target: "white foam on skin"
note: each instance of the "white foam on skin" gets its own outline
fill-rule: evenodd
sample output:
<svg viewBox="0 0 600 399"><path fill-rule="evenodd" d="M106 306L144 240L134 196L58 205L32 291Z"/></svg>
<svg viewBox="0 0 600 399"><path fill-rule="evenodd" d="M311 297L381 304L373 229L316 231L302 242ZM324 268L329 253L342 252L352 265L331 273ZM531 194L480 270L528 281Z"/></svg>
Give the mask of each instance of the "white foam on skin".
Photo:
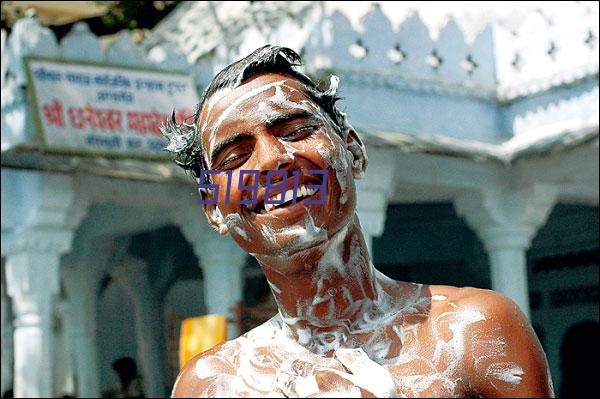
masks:
<svg viewBox="0 0 600 399"><path fill-rule="evenodd" d="M231 88L224 88L216 92L209 98L206 111L206 115L210 115L214 106L223 98L230 93L233 89ZM205 129L208 123L208 117L204 122L201 129Z"/></svg>
<svg viewBox="0 0 600 399"><path fill-rule="evenodd" d="M480 370L484 365L488 363L490 359L497 359L506 356L506 339L502 336L500 326L490 331L480 331L478 330L473 332L471 340L471 347L473 348L473 352L480 355L474 358L474 363L476 370Z"/></svg>
<svg viewBox="0 0 600 399"><path fill-rule="evenodd" d="M378 397L396 397L396 389L395 384L388 370L370 359L364 351L360 348L353 349L339 348L335 353L335 357L352 373L355 383L359 386L364 386Z"/></svg>
<svg viewBox="0 0 600 399"><path fill-rule="evenodd" d="M317 226L309 208L305 206L306 215L303 220L303 224L298 224L287 226L277 229L265 224L260 225L261 235L274 245L278 245L276 238L279 236L289 236L294 237L286 246L280 247L278 253L275 257L285 257L297 252L298 250L319 242L327 240L327 230L321 226Z"/></svg>
<svg viewBox="0 0 600 399"><path fill-rule="evenodd" d="M414 346L402 353L396 364L408 364L415 361L430 365L430 372L419 375L402 375L395 377L398 382L410 392L409 396L422 396L422 392L426 391L436 384L444 387L445 396L456 394L460 381L457 371L461 369L461 363L464 358L465 346L465 332L468 327L478 322L485 320L483 314L477 311L445 312L436 317L435 322L432 326L432 333L435 338L436 345L431 359L425 358L419 345ZM441 332L446 329L450 330L453 334L447 342Z"/></svg>
<svg viewBox="0 0 600 399"><path fill-rule="evenodd" d="M351 240L350 257L344 268L334 264L342 264L342 249L347 230L333 236L315 272L317 293L307 301L297 302L297 317L286 316L280 307L280 315L236 340L226 343L216 356L224 360L221 364L211 357L201 365L196 365L197 374L210 381L211 392L219 392L221 396L240 396L244 393L251 396L294 397L311 395L360 397L359 387L377 397L390 397L395 395L395 386L402 387L402 395L421 396L433 392L443 396L459 395L461 369L465 351L466 329L486 318L478 311L449 311L436 316L428 330L435 345L432 358L423 356L429 351L419 345L422 324L397 325L395 318L404 315L423 316L423 320L427 319L426 309L431 297L421 294L422 286L416 285L400 302L381 288L394 282L376 271L374 278L378 295L375 301L361 300L348 303L357 308L361 317L352 325L343 320L335 320L334 307L328 315L336 330L317 331L314 327L301 327L306 323L320 325L314 307L330 303L339 295L352 298L349 286L338 286L335 295L327 295L326 276L333 277L331 273L345 273L348 284L358 283L351 271L357 261L362 263L358 240ZM490 368L490 376L496 380L515 385L523 374L517 364L511 366ZM389 367L408 365L416 361L428 366L418 375L390 375ZM494 333L489 336L472 336L472 340L491 346L498 345ZM371 333L370 339L357 345L350 338L357 333ZM326 387L317 385L319 380L311 378L321 374L321 378L335 382ZM394 342L402 343L402 350L389 358ZM273 286L273 292L281 295L282 289ZM333 350L333 358L322 355ZM298 362L304 365L299 373ZM496 352L504 351L502 346Z"/></svg>
<svg viewBox="0 0 600 399"><path fill-rule="evenodd" d="M320 133L330 141L332 147L328 150L324 150L321 145L316 149L319 153L334 170L341 190L339 201L342 205L346 203L348 198L347 193L347 185L346 181L349 162L353 156L343 148L338 148L340 144L336 144L327 133ZM291 93L298 90L282 83L275 86L275 94L267 100L278 105L282 108L293 109L301 109L318 115L333 128L334 124L330 116L324 113L320 108L315 106L311 101L305 100L298 102L290 101L283 88L288 89ZM291 149L291 145L286 147L286 151L293 159L296 151ZM331 79L330 90L337 90L337 80ZM332 157L331 149L336 149L335 153Z"/></svg>
<svg viewBox="0 0 600 399"><path fill-rule="evenodd" d="M277 294L281 294L282 292L282 290L273 283L271 281L267 280L267 282L273 292Z"/></svg>
<svg viewBox="0 0 600 399"><path fill-rule="evenodd" d="M288 156L293 160L295 159L295 155L297 151L297 150L292 147L289 143L284 141L283 144L283 145Z"/></svg>
<svg viewBox="0 0 600 399"><path fill-rule="evenodd" d="M321 143L316 147L317 151L330 166L334 169L336 178L340 187L340 194L339 203L343 205L347 202L347 185L346 180L347 176L348 160L346 157L347 153L342 149L341 151L331 138L325 133L323 133L331 143L332 147L325 149Z"/></svg>
<svg viewBox="0 0 600 399"><path fill-rule="evenodd" d="M238 111L239 106L246 100L274 87L280 86L286 80L282 80L263 85L248 92L238 98L234 101L220 114L218 118L213 125L209 135L210 148L214 148L216 137L217 130L219 129L223 122L225 122L234 111ZM210 166L212 160L209 155L208 161Z"/></svg>
<svg viewBox="0 0 600 399"><path fill-rule="evenodd" d="M260 94L274 87L276 92L270 97L265 100L282 108L293 109L301 109L318 115L332 127L334 124L330 117L308 100L302 100L298 102L290 101L283 88L293 92L298 90L286 84L287 80L281 80L258 87L239 97L222 112L212 127L209 138L211 148L215 147L216 133L222 123L229 119L231 114L238 111L243 102L250 98ZM337 179L341 189L341 194L339 200L340 204L345 204L347 201L347 185L345 180L347 176L348 161L352 157L344 148L335 156L330 156L330 150L326 153L321 150L320 152L332 167L335 171ZM265 101L261 101L258 106L259 112L262 116L264 120L278 113L271 107ZM209 114L216 103L227 94L231 91L229 90L223 90L214 94L208 105L207 114ZM331 78L329 91L336 92L339 81L336 76ZM293 159L296 151L293 147L284 142L284 146L288 155ZM207 162L210 166L212 160L209 152L207 155ZM203 130L205 129L208 122L208 117L203 125ZM333 141L329 138L334 149L336 146Z"/></svg>
<svg viewBox="0 0 600 399"><path fill-rule="evenodd" d="M554 395L554 387L553 382L551 377L551 373L549 367L549 365L546 361L546 365L547 381L548 385L552 394L553 397Z"/></svg>
<svg viewBox="0 0 600 399"><path fill-rule="evenodd" d="M447 324L449 329L453 332L452 337L448 344L453 348L455 353L460 355L464 353L464 334L467 327L477 322L487 320L481 312L470 310L466 311L456 312L445 312L436 317L435 321L441 324ZM439 345L434 352L434 361L440 357L444 347ZM458 358L462 358L462 356L457 356Z"/></svg>
<svg viewBox="0 0 600 399"><path fill-rule="evenodd" d="M328 388L317 386L319 396L341 395L360 396L359 387L377 397L395 397L397 381L415 395L426 390L434 383L441 383L452 392L457 383L452 377L451 372L458 366L455 362L442 372L437 372L440 360L429 360L409 353L399 356L395 364L404 363L419 359L429 362L432 372L419 375L400 376L393 380L388 369L380 364L362 348L338 348L332 357L325 357L310 351L302 346L306 341L315 340L315 336L303 337L299 335L296 343L291 331L280 317L276 317L234 341L226 343L218 354L198 360L195 368L197 377L210 381L211 391L219 392L218 396L239 395L242 391L255 396L280 396L296 397L311 392L315 392L316 387L311 377L326 371L338 384L332 384ZM458 312L459 314L440 315L451 326L454 336L443 347L448 349L460 347L456 342L462 338L460 331L482 317L475 312ZM501 378L512 381L519 376L518 371L509 375L510 371L500 373ZM445 358L454 358L460 355L452 351L445 353ZM327 333L320 333L319 341L327 340ZM297 362L305 364L298 372ZM338 339L335 333L330 333L334 339ZM378 341L381 346L382 337ZM302 385L311 382L306 386Z"/></svg>
<svg viewBox="0 0 600 399"><path fill-rule="evenodd" d="M264 237L273 244L277 245L276 237L276 233L274 229L270 226L263 224L260 227L262 236Z"/></svg>
<svg viewBox="0 0 600 399"><path fill-rule="evenodd" d="M278 230L281 232L285 232L286 235L292 235L296 236L296 240L291 243L292 247L283 249L284 253L290 253L295 249L299 247L305 246L308 244L316 243L327 239L327 232L324 228L315 225L315 221L310 212L309 208L305 206L306 216L304 219L304 225L296 225L296 226Z"/></svg>
<svg viewBox="0 0 600 399"><path fill-rule="evenodd" d="M258 105L258 110L257 114L261 117L262 121L265 122L281 114L268 104L267 105L267 101L260 101Z"/></svg>
<svg viewBox="0 0 600 399"><path fill-rule="evenodd" d="M386 363L391 360L387 358L392 347L392 339L381 329L381 325L390 325L404 312L414 312L415 301L423 306L428 299L424 297L420 298L418 293L412 302L407 301L406 307L398 307L398 303L379 286L389 282L377 271L373 279L375 286L371 288L378 292L375 300L367 299L364 285L366 281L358 265L368 263L361 252L358 235L351 238L349 262L345 263L342 258L343 242L347 234L347 226L331 238L318 264L313 277L316 292L309 302L298 302L297 316L292 317L281 310L280 312L285 323L293 327L301 342L314 353L322 355L336 350L347 343L352 335L375 333L368 341L363 343L363 348L368 355L382 362ZM356 314L360 317L351 324L346 320L336 319L336 293L347 299L347 309L340 309L349 314ZM353 284L361 289L360 296L365 299L353 300L348 287L344 285L336 287L334 295L329 294L325 282L339 281L339 277L347 284ZM326 315L316 313L316 307L326 305ZM330 328L335 327L334 331L318 331L322 327ZM420 287L415 286L417 293Z"/></svg>
<svg viewBox="0 0 600 399"><path fill-rule="evenodd" d="M512 362L497 362L499 363L494 363L489 366L486 371L486 377L490 382L493 386L499 389L498 382L502 382L513 385L517 385L521 383L523 376L525 373L523 369L516 364Z"/></svg>
<svg viewBox="0 0 600 399"><path fill-rule="evenodd" d="M395 395L395 386L402 387L407 396L423 396L433 392L442 392L444 396L457 396L461 382L460 372L464 359L467 328L485 319L483 314L474 310L445 312L432 319L426 330L435 346L430 358L425 356L430 350L421 346L422 321L428 320L427 308L431 301L447 301L444 295L422 296L422 286L416 284L400 300L389 293L396 283L375 270L362 252L359 236L350 237L348 262L343 260L344 244L350 226L346 226L328 240L312 277L314 295L297 301L294 315L290 315L279 305L279 315L243 336L224 344L217 353L198 360L194 369L197 377L207 382L211 396L248 396L293 397L313 395L359 397L362 389L375 396L388 397ZM315 223L308 207L305 225L274 230L271 226L261 225L262 234L274 243L277 234L285 233L297 236L299 244L327 238L327 232ZM324 148L323 143L317 149L336 174L343 196L347 192L346 182L349 158L342 144L328 136L331 148ZM524 372L517 364L505 362L489 368L490 379L514 385L520 382ZM298 103L289 101L283 89L284 80L256 90L253 96L274 86L275 94L265 101L284 107L304 108L318 113L309 101ZM388 367L408 365L419 361L423 371L420 375L395 373L393 380ZM503 343L493 337L477 337L479 345L490 345L490 353L503 354ZM234 229L238 224L240 215L235 214L224 221ZM418 321L406 325L398 322L409 315ZM276 297L283 294L281 288L269 283ZM337 318L338 314L358 315L352 320ZM327 387L319 385L318 380L330 382ZM354 338L365 334L363 342ZM295 155L286 147L289 156Z"/></svg>
<svg viewBox="0 0 600 399"><path fill-rule="evenodd" d="M225 223L230 231L234 231L245 240L248 241L248 236L246 231L241 227L242 221L241 215L237 213L229 213L225 218Z"/></svg>

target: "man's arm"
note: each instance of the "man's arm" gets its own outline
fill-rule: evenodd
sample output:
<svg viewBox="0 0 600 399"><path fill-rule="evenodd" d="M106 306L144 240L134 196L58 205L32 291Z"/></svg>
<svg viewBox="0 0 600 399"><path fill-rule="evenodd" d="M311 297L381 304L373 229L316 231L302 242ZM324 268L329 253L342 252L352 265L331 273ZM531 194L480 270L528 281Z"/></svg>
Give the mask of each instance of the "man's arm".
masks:
<svg viewBox="0 0 600 399"><path fill-rule="evenodd" d="M473 294L464 299L463 306L483 313L485 320L471 325L465 338L469 339L465 346L465 365L466 377L474 394L484 397L554 397L546 356L536 335L525 316L513 301L493 291L483 290L474 290Z"/></svg>

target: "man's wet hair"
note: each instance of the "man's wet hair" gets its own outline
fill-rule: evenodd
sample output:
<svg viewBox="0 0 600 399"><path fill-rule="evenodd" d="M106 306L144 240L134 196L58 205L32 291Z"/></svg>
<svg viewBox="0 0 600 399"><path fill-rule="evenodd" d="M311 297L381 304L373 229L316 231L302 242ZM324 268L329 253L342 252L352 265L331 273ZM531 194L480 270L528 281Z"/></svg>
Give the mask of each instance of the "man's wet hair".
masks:
<svg viewBox="0 0 600 399"><path fill-rule="evenodd" d="M264 73L278 73L288 75L304 84L308 95L325 113L329 117L337 132L344 139L348 129L345 113L338 109L336 102L341 98L336 95L339 78L331 76L330 87L326 90L321 90L311 78L295 68L302 65L301 57L291 48L267 45L256 50L249 55L229 65L217 74L203 93L198 104L195 109L192 122L188 123L184 122L177 123L175 119L175 111L161 128L162 134L169 140L165 150L174 153L176 158L175 162L184 169L190 171L197 179L201 169L210 169L210 165L206 165L205 154L201 141L201 132L199 124L199 116L205 103L216 93L223 89L237 87L252 77Z"/></svg>

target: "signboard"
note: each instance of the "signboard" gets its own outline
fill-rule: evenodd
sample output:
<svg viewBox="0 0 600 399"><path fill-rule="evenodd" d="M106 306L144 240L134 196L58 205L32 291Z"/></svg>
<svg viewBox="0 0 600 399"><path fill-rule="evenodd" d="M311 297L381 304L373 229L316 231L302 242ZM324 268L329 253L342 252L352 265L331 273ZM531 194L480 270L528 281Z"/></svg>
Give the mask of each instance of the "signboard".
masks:
<svg viewBox="0 0 600 399"><path fill-rule="evenodd" d="M163 149L167 143L160 133L160 126L175 108L178 122L192 115L194 106L200 101L192 78L186 74L93 64L77 63L31 58L27 62L32 109L44 150L69 154L158 158L166 157Z"/></svg>

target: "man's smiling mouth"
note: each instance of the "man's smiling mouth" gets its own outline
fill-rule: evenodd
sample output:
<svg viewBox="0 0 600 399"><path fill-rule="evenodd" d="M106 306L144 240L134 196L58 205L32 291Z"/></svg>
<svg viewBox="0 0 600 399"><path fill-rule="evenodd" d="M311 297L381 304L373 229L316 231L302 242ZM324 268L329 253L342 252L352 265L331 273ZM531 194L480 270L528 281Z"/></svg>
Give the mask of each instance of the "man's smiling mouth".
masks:
<svg viewBox="0 0 600 399"><path fill-rule="evenodd" d="M266 203L263 201L259 204L257 206L253 211L261 214L265 214L271 211L276 208L281 208L286 207L292 204L294 195L294 189L290 189L285 192L284 202L280 204L276 203ZM313 196L318 190L303 185L298 187L296 194L296 203L300 202L306 198ZM275 194L269 198L272 201L281 201L281 192L276 194Z"/></svg>
<svg viewBox="0 0 600 399"><path fill-rule="evenodd" d="M272 213L277 214L285 208L289 208L295 205L301 205L306 206L303 201L308 198L315 200L318 196L322 196L326 195L325 190L321 190L317 187L323 183L321 176L317 175L301 175L299 183L295 189L294 184L294 178L288 179L286 184L283 203L279 203L282 197L282 189L270 189L268 200L275 203L265 203L265 198L266 190L264 189L259 192L255 205L245 206L248 211L255 214L259 214L263 215ZM296 197L294 202L294 189L296 192ZM243 196L247 200L247 194Z"/></svg>

